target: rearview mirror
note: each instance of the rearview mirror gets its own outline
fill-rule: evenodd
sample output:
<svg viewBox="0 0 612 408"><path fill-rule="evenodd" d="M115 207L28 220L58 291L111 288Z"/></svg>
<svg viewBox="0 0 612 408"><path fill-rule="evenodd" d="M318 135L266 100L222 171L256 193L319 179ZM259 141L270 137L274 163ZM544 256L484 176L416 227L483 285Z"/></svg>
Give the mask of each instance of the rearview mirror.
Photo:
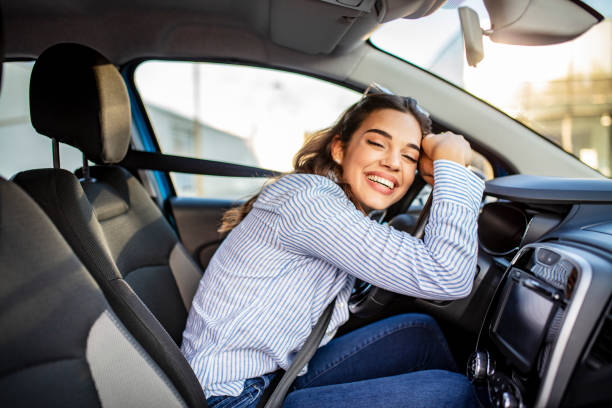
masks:
<svg viewBox="0 0 612 408"><path fill-rule="evenodd" d="M484 58L483 38L483 32L480 26L479 17L477 13L472 9L468 7L460 7L458 10L460 19L461 27L466 52L467 64L474 67Z"/></svg>

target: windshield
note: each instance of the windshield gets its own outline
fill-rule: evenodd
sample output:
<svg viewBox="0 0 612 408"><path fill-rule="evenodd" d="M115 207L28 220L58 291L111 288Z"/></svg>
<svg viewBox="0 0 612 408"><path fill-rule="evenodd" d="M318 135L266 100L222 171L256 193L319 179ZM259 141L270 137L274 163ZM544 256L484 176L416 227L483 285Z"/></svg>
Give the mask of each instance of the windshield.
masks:
<svg viewBox="0 0 612 408"><path fill-rule="evenodd" d="M457 6L469 6L479 13L481 28L490 28L488 15L481 0L462 1L451 1L430 16L416 20L400 19L384 25L372 35L371 40L375 46L425 69L453 83L498 108L550 140L588 165L610 178L612 163L612 26L612 2L605 0L584 1L607 18L575 40L561 44L531 47L494 43L484 36L484 59L475 68L468 66L465 57Z"/></svg>

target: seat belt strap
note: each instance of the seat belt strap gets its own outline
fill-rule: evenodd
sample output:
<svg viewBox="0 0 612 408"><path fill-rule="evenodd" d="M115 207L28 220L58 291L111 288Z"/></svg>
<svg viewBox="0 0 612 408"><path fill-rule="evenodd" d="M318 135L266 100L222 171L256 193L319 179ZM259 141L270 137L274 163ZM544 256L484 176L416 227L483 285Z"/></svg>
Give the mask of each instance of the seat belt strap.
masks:
<svg viewBox="0 0 612 408"><path fill-rule="evenodd" d="M323 312L300 351L296 355L291 365L281 378L276 387L273 387L276 377L269 386L257 405L257 408L281 408L286 396L297 376L306 364L311 360L318 348L325 334L333 313L335 302L335 298ZM272 395L267 398L267 391L273 389ZM281 376L280 372L277 377Z"/></svg>

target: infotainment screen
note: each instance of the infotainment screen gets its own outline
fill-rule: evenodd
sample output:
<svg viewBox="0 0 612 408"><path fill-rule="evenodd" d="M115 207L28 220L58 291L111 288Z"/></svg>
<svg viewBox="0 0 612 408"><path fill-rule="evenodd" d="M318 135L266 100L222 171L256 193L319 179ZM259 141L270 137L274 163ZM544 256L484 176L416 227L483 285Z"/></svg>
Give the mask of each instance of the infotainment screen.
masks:
<svg viewBox="0 0 612 408"><path fill-rule="evenodd" d="M492 335L504 353L514 361L518 369L525 372L530 370L536 357L550 320L555 304L552 300L525 286L523 280L517 279L509 279L509 284L505 289L498 315L492 330Z"/></svg>

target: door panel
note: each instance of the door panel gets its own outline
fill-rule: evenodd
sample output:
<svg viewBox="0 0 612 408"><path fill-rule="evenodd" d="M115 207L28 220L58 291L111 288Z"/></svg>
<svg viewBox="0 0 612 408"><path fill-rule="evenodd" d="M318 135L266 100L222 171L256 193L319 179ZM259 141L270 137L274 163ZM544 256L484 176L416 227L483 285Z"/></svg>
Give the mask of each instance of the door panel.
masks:
<svg viewBox="0 0 612 408"><path fill-rule="evenodd" d="M169 200L170 210L174 218L181 241L187 250L199 263L204 271L223 238L223 234L217 232L224 212L232 206L237 204L236 201L230 200L178 197L174 197Z"/></svg>

